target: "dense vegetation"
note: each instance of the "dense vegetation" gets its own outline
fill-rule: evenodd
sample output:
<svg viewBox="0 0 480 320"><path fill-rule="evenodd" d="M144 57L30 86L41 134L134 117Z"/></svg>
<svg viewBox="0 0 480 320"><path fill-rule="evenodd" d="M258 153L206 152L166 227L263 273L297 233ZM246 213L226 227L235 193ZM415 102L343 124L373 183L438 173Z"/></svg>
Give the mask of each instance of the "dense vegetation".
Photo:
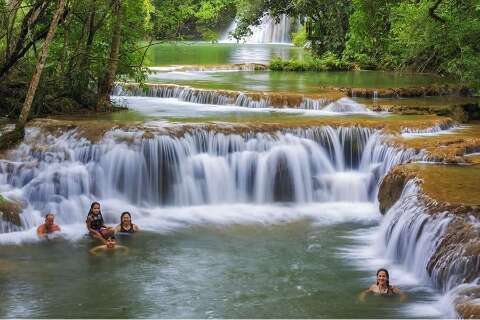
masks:
<svg viewBox="0 0 480 320"><path fill-rule="evenodd" d="M476 0L302 0L239 0L239 12L240 23L235 35L239 38L249 33L249 26L258 24L262 16L267 13L275 17L285 14L301 18L305 26L304 34L300 31L294 39L302 43L302 38L311 43L312 51L316 56L322 56L328 52L335 54L340 59L357 64L361 68L375 69L406 70L454 75L480 88L480 2Z"/></svg>
<svg viewBox="0 0 480 320"><path fill-rule="evenodd" d="M314 58L303 62L273 60L271 66L272 70L347 70L353 67L421 71L455 75L480 87L480 4L477 0L252 0L0 0L0 23L2 27L0 34L0 114L14 118L19 117L22 107L26 116L45 113L62 113L88 109L99 111L110 110L109 95L117 79L128 78L140 81L145 78L145 70L142 66L148 48L154 41L188 39L216 40L236 16L239 20L234 36L240 39L249 33L251 26L258 25L266 13L278 19L284 14L291 16L302 27L292 36L297 45L309 42Z"/></svg>
<svg viewBox="0 0 480 320"><path fill-rule="evenodd" d="M116 78L121 76L135 78L143 78L142 61L145 53L144 42L152 28L150 16L154 9L149 0L61 0L57 1L41 0L0 0L0 22L3 27L3 31L0 36L0 108L2 114L12 117L17 117L35 76L41 77L38 87L32 92L35 97L31 110L33 114L70 112L84 108L96 109L97 111L108 110L111 106L107 100ZM56 27L53 22L56 13L61 13ZM48 39L48 31L52 31L52 38ZM40 69L42 58L45 66ZM64 9L59 11L62 4Z"/></svg>

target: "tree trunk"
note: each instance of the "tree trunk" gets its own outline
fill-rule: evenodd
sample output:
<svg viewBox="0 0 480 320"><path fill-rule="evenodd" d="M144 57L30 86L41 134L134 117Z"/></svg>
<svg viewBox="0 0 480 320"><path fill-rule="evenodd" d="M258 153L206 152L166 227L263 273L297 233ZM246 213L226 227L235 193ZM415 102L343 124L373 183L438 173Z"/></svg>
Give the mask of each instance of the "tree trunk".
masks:
<svg viewBox="0 0 480 320"><path fill-rule="evenodd" d="M110 109L109 98L110 93L112 90L118 66L120 49L121 41L121 32L123 20L123 5L122 0L117 0L113 8L114 12L114 16L116 17L112 33L112 39L109 58L108 59L107 68L103 80L100 82L98 92L98 99L96 109L98 111L105 111Z"/></svg>
<svg viewBox="0 0 480 320"><path fill-rule="evenodd" d="M29 115L35 93L37 89L42 72L48 55L49 47L52 41L60 19L62 17L65 7L65 0L59 0L58 8L55 12L50 25L47 36L42 47L42 49L36 65L36 68L32 77L31 81L21 113L18 122L18 126L22 128L24 127Z"/></svg>

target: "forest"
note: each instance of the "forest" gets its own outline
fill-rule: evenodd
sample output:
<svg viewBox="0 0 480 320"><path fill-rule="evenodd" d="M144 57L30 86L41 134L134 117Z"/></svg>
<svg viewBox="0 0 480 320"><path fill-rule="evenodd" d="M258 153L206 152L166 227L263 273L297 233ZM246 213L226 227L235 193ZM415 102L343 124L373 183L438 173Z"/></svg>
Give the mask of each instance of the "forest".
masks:
<svg viewBox="0 0 480 320"><path fill-rule="evenodd" d="M309 47L314 57L333 59L337 65L354 66L359 69L372 69L417 72L430 72L454 77L476 89L480 87L480 2L476 0L406 0L402 1L380 0L352 0L346 1L324 0L85 0L0 0L0 22L3 27L0 39L0 111L3 116L16 119L26 106L22 122L32 114L70 113L79 110L110 111L109 95L116 80L131 79L141 83L145 78L144 61L149 47L161 41L192 40L216 41L235 18L238 23L232 35L239 40L251 32L251 27L259 24L265 14L279 20L283 14L292 17L298 27L291 35L295 44Z"/></svg>

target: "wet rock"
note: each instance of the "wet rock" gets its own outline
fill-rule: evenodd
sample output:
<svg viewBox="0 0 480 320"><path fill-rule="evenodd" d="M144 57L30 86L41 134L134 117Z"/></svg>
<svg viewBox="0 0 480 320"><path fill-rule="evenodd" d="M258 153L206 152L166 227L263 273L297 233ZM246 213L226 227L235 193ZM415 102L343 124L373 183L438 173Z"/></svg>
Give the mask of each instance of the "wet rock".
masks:
<svg viewBox="0 0 480 320"><path fill-rule="evenodd" d="M464 86L450 85L446 84L444 85L421 86L398 88L342 88L341 90L350 96L370 98L376 97L381 98L406 98L428 96L458 95L466 96L471 95L470 89Z"/></svg>
<svg viewBox="0 0 480 320"><path fill-rule="evenodd" d="M0 195L0 219L11 223L17 226L21 226L21 220L20 216L23 209L23 206L19 203L15 201L10 200Z"/></svg>

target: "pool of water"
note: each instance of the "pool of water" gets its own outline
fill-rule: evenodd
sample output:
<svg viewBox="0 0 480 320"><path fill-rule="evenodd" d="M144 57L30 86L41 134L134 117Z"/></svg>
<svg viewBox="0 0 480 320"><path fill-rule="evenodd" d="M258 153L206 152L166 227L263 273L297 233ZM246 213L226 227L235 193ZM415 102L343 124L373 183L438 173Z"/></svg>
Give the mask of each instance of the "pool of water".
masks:
<svg viewBox="0 0 480 320"><path fill-rule="evenodd" d="M302 59L305 55L304 49L289 45L279 44L237 44L233 43L227 44L215 44L203 42L169 42L154 45L150 48L147 56L146 65L151 66L184 65L204 65L227 64L252 63L260 63L265 64L269 62L272 57L277 56L286 59Z"/></svg>
<svg viewBox="0 0 480 320"><path fill-rule="evenodd" d="M260 71L219 71L211 72L189 71L173 71L169 72L157 72L149 75L149 82L167 83L192 86L202 88L247 91L270 91L313 93L321 93L327 87L381 88L392 88L430 85L434 83L440 84L449 82L448 79L426 74L412 74L376 71L325 72L282 72Z"/></svg>
<svg viewBox="0 0 480 320"><path fill-rule="evenodd" d="M146 231L133 236L121 237L119 241L131 249L127 255L113 253L93 256L87 252L94 244L86 237L76 241L59 239L47 242L2 246L0 284L2 295L0 302L0 317L12 318L21 317L138 318L335 318L398 317L405 316L409 304L383 298L371 298L364 302L358 301L357 296L374 278L373 272L352 267L352 260L340 252L339 248L351 246L355 241L348 237L354 229L374 225L378 216L367 205L363 223L351 217L342 222L303 219L270 225L268 216L264 217L266 223L224 225L220 224L201 224L174 231L152 232ZM431 303L432 292L425 288L420 290L411 284L403 287L414 302ZM149 227L138 221L141 227Z"/></svg>

